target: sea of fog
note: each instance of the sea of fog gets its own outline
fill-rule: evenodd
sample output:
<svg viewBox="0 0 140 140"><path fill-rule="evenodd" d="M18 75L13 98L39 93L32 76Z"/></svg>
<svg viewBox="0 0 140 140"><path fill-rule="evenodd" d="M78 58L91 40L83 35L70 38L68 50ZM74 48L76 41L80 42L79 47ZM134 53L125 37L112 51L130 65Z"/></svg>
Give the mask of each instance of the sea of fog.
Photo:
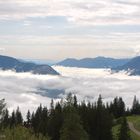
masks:
<svg viewBox="0 0 140 140"><path fill-rule="evenodd" d="M134 95L137 95L137 98L140 99L140 76L128 76L126 72L117 73L113 73L108 69L94 69L76 68L64 67L54 66L53 68L61 74L60 76L40 75L36 75L29 73L17 73L10 71L0 71L0 99L5 98L7 105L8 109L11 111L19 106L24 116L29 108L31 111L35 110L40 103L44 105L49 107L50 102L53 97L54 101L58 101L62 98L65 98L67 93L71 92L77 95L79 101L85 100L94 102L98 97L101 93L104 102L112 101L114 97L119 96L123 97L124 101L126 102L127 106L131 106L133 99Z"/></svg>

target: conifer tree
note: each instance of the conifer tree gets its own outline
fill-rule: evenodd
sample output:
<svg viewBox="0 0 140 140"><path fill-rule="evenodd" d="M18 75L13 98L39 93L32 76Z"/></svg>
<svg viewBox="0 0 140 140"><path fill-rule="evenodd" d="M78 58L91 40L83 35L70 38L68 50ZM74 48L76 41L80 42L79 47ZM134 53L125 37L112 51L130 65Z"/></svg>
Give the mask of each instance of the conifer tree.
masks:
<svg viewBox="0 0 140 140"><path fill-rule="evenodd" d="M122 119L121 126L119 134L119 140L131 140L129 128L127 122L126 117L123 117Z"/></svg>
<svg viewBox="0 0 140 140"><path fill-rule="evenodd" d="M59 102L57 103L56 104L54 109L54 113L50 115L49 121L48 124L48 128L49 136L50 136L52 140L59 140L60 138L60 130L62 126L63 121L63 117L62 108Z"/></svg>
<svg viewBox="0 0 140 140"><path fill-rule="evenodd" d="M118 116L120 117L125 115L125 109L126 111L125 107L125 104L122 98L123 97L119 97L118 104Z"/></svg>
<svg viewBox="0 0 140 140"><path fill-rule="evenodd" d="M113 114L115 118L118 118L124 115L125 115L125 104L121 97L117 98L119 97L115 97L113 101L112 103L111 101L110 107L108 107L109 112Z"/></svg>
<svg viewBox="0 0 140 140"><path fill-rule="evenodd" d="M34 116L34 130L37 135L38 136L41 131L41 118L42 110L42 106L40 103L40 105L37 109Z"/></svg>
<svg viewBox="0 0 140 140"><path fill-rule="evenodd" d="M48 132L49 136L53 139L53 137L55 134L55 126L54 128L55 124L54 121L55 113L54 106L54 102L52 98L50 105L49 114L48 127Z"/></svg>
<svg viewBox="0 0 140 140"><path fill-rule="evenodd" d="M26 116L27 122L27 126L30 127L31 123L31 114L29 110L28 111Z"/></svg>
<svg viewBox="0 0 140 140"><path fill-rule="evenodd" d="M10 124L9 112L7 108L4 112L4 115L2 120L2 124L4 128L8 127Z"/></svg>
<svg viewBox="0 0 140 140"><path fill-rule="evenodd" d="M15 127L16 123L16 117L14 109L10 118L10 127L12 127L10 128Z"/></svg>
<svg viewBox="0 0 140 140"><path fill-rule="evenodd" d="M3 117L6 104L4 99L1 99L0 102L0 124L2 120L1 120Z"/></svg>
<svg viewBox="0 0 140 140"><path fill-rule="evenodd" d="M132 108L131 113L136 115L140 114L140 106L139 102L136 97L135 95L134 98Z"/></svg>
<svg viewBox="0 0 140 140"><path fill-rule="evenodd" d="M92 133L93 129L93 127L94 123L93 125L94 116L94 112L90 103L89 102L86 106L86 104L84 101L81 103L82 104L78 106L78 109L77 109L81 119L84 130L87 132L91 140L92 138L92 137L93 131Z"/></svg>
<svg viewBox="0 0 140 140"><path fill-rule="evenodd" d="M73 98L74 100L74 107L77 108L78 106L77 102L77 98L75 94Z"/></svg>
<svg viewBox="0 0 140 140"><path fill-rule="evenodd" d="M52 98L50 105L50 115L53 115L54 113L54 102Z"/></svg>
<svg viewBox="0 0 140 140"><path fill-rule="evenodd" d="M84 130L81 122L80 117L76 111L76 109L74 107L73 101L74 101L72 96L70 93L67 97L67 100L65 106L65 111L64 122L62 127L61 132L60 140L88 140L88 135L86 131Z"/></svg>
<svg viewBox="0 0 140 140"><path fill-rule="evenodd" d="M40 134L41 132L44 136L48 136L47 135L48 131L47 133L48 129L47 130L48 122L48 111L47 107L44 107L42 110L40 124Z"/></svg>
<svg viewBox="0 0 140 140"><path fill-rule="evenodd" d="M16 116L15 115L16 119L16 125L21 125L23 122L23 118L19 108L18 106L15 114Z"/></svg>
<svg viewBox="0 0 140 140"><path fill-rule="evenodd" d="M112 118L111 116L105 107L102 102L102 99L101 94L98 99L97 104L95 116L95 120L93 133L95 136L94 135L95 139L96 140L112 140Z"/></svg>
<svg viewBox="0 0 140 140"><path fill-rule="evenodd" d="M37 122L34 111L31 116L31 126L36 136L37 134L37 129L36 131L37 124Z"/></svg>

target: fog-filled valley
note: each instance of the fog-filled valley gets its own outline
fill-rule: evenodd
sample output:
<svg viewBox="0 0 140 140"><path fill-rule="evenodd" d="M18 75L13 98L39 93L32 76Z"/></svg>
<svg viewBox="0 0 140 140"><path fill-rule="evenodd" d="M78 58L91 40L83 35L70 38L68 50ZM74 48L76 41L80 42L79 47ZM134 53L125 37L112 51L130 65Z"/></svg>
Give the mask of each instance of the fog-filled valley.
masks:
<svg viewBox="0 0 140 140"><path fill-rule="evenodd" d="M7 104L8 109L11 111L19 106L21 110L25 117L28 108L31 111L35 110L40 104L50 106L50 102L52 98L56 101L60 100L61 98L65 98L66 94L71 92L77 96L79 101L85 100L93 102L97 100L99 94L101 94L104 102L109 102L113 100L117 96L123 97L123 99L128 107L131 107L134 95L137 95L137 98L140 99L140 85L139 87L140 77L138 76L130 76L125 72L115 73L111 73L110 69L94 69L76 68L53 66L54 69L60 73L60 75L53 76L51 75L36 75L29 73L18 73L11 71L0 71L0 97L5 99Z"/></svg>

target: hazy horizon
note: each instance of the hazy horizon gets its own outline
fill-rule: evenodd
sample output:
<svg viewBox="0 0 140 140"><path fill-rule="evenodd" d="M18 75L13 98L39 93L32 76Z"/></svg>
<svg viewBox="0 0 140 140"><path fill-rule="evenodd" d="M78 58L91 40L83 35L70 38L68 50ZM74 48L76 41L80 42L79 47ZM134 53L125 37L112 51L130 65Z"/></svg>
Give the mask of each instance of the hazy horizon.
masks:
<svg viewBox="0 0 140 140"><path fill-rule="evenodd" d="M65 57L62 59L52 60L54 59L43 59L37 58L39 59L35 58L22 57L18 57L10 55L0 54L1 56L5 56L14 58L19 60L32 61L42 61L46 62L44 61L49 62L53 62L51 63L55 62L53 63L58 62L60 62L67 59L75 59L76 60L89 59L87 58L92 59L101 57L106 58L121 59L131 59L135 57L139 57L140 55L138 55L130 57L118 57L120 58L116 57L112 57L104 56L99 56L101 55L94 57L83 57L79 58L75 57Z"/></svg>
<svg viewBox="0 0 140 140"><path fill-rule="evenodd" d="M124 0L97 0L93 1L89 0L41 0L0 0L0 54L6 55L19 58L54 60L62 60L66 58L75 58L79 59L87 57L94 57L101 56L117 58L121 58L134 57L140 54L140 0L127 0L127 2Z"/></svg>

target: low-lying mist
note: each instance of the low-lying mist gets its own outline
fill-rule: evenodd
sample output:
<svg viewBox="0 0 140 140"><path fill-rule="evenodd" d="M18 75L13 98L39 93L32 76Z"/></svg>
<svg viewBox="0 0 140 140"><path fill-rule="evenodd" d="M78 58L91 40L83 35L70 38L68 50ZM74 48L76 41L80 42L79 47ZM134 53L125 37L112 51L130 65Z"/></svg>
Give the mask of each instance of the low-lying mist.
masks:
<svg viewBox="0 0 140 140"><path fill-rule="evenodd" d="M67 93L71 92L77 95L79 101L84 100L94 101L98 98L99 94L101 94L105 102L110 101L117 96L121 96L127 105L127 106L131 106L133 99L134 95L137 95L137 98L140 99L140 85L139 87L140 80L140 76L129 76L124 72L111 74L110 69L94 69L76 68L62 67L54 66L53 68L61 74L60 76L42 75L36 75L29 73L16 73L12 71L0 71L0 99L5 98L8 107L10 111L17 108L19 106L24 116L29 108L32 112L40 103L49 107L49 105L52 97L56 102L61 98L66 96Z"/></svg>

